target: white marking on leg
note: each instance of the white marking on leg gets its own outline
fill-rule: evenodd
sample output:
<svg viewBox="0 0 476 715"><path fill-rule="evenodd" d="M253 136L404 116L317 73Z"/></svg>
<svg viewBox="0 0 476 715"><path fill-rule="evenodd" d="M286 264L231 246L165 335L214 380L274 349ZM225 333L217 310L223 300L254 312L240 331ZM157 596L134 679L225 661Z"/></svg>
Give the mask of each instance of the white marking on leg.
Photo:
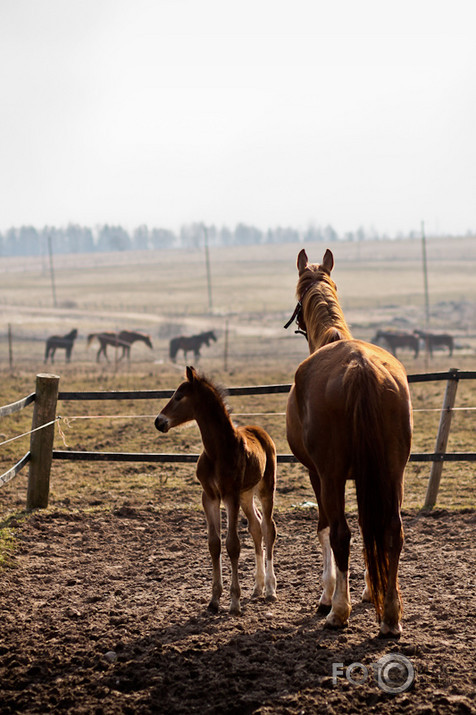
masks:
<svg viewBox="0 0 476 715"><path fill-rule="evenodd" d="M266 585L265 590L265 595L267 600L276 600L276 591L277 583L274 571L273 562L273 555L271 558L267 560L266 567L266 577L265 581Z"/></svg>
<svg viewBox="0 0 476 715"><path fill-rule="evenodd" d="M255 552L255 586L251 597L258 597L262 595L265 587L265 574L264 555L262 543L262 533L259 514L256 509L252 492L246 492L240 496L241 506L248 520L248 530L253 540Z"/></svg>
<svg viewBox="0 0 476 715"><path fill-rule="evenodd" d="M351 610L350 595L348 575L348 571L340 571L337 567L336 572L336 585L334 595L332 601L332 609L326 619L326 625L333 627L341 627L347 625L348 620Z"/></svg>
<svg viewBox="0 0 476 715"><path fill-rule="evenodd" d="M320 598L319 605L326 606L331 606L336 582L336 572L335 563L330 543L330 528L326 527L318 532L318 538L321 544L323 559L323 570L322 574L323 590L322 594Z"/></svg>
<svg viewBox="0 0 476 715"><path fill-rule="evenodd" d="M364 577L365 585L361 598L363 602L372 602L372 596L370 587L369 582L368 571L366 568L364 572Z"/></svg>

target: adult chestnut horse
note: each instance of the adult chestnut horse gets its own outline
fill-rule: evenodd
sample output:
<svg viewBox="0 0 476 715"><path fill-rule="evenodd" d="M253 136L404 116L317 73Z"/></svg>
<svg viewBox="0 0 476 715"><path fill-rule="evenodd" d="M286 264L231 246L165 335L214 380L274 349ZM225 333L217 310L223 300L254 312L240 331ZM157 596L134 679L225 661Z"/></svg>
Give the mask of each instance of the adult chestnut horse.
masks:
<svg viewBox="0 0 476 715"><path fill-rule="evenodd" d="M331 277L334 261L333 254L327 249L320 265L308 263L307 253L303 249L298 256L297 306L293 316L308 339L310 356L299 365L289 397L287 409L287 438L294 455L308 469L319 507L318 535L323 551L323 589L319 610L327 612L326 626L341 627L347 624L351 609L348 577L350 532L345 515L345 484L350 478L355 482L366 569L366 583L362 598L373 602L380 622L380 635L398 637L401 632L401 602L398 585L398 568L403 539L403 532L400 512L403 493L403 474L410 450L412 427L411 403L405 370L398 360L382 348L353 338L338 301L336 286Z"/></svg>
<svg viewBox="0 0 476 715"><path fill-rule="evenodd" d="M208 525L208 542L213 566L212 595L208 608L216 613L223 589L221 563L221 525L220 504L222 500L226 508L228 525L226 546L231 562L232 577L230 613L239 613L241 592L238 576L238 561L240 553L240 543L237 529L240 505L248 520L248 528L254 542L256 563L254 596L265 595L268 600L276 600L276 580L273 567L273 552L276 535L275 523L272 517L275 490L276 452L273 440L262 428L255 426L234 426L225 403L223 394L218 387L195 371L193 367L186 367L186 381L179 386L170 400L157 417L154 423L157 429L163 432L189 421L196 420L200 430L204 447L197 464L197 476L203 488L202 501ZM263 514L259 514L254 501L255 493L260 500ZM264 562L263 537L266 550L266 567Z"/></svg>

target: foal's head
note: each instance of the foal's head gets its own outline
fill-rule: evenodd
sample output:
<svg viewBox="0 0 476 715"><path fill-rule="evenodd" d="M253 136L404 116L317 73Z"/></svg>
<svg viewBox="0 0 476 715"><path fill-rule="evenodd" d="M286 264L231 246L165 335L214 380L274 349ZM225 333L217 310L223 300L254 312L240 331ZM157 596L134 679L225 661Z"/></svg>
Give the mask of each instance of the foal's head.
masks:
<svg viewBox="0 0 476 715"><path fill-rule="evenodd" d="M196 419L198 409L203 414L214 407L226 414L227 410L222 393L213 383L197 373L193 367L186 367L186 380L181 383L170 400L155 420L155 425L158 430L165 433L172 428Z"/></svg>

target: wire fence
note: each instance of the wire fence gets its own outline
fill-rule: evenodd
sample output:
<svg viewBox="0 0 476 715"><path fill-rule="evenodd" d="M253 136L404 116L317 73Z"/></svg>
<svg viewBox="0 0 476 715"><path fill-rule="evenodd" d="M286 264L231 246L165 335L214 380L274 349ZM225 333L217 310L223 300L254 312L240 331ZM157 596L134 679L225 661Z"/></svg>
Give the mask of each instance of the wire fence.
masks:
<svg viewBox="0 0 476 715"><path fill-rule="evenodd" d="M35 392L11 404L0 407L0 418L19 412L31 404L35 405L31 430L5 440L0 446L30 435L30 450L11 468L0 476L0 486L14 478L30 462L29 495L40 492L40 498L35 500L32 495L27 504L33 509L48 502L49 474L52 460L175 463L179 462L190 463L198 460L200 454L80 451L68 449L61 450L53 449L54 427L57 423L64 445L68 447L60 423L69 426L73 420L130 419L149 419L155 416L150 414L76 415L65 417L56 414L58 401L71 401L152 400L170 398L175 393L173 389L158 390L58 391L58 377L49 375L37 375L37 388ZM426 453L411 453L410 462L431 462L432 466L427 491L425 507L430 508L435 504L444 461L476 461L476 452L447 452L446 447L450 429L452 414L457 410L474 411L476 407L455 408L456 389L460 380L476 380L476 372L453 370L446 372L408 375L409 384L439 381L446 381L446 389L442 406L439 410L440 420L434 451ZM291 384L229 387L227 391L230 396L284 394L289 392ZM278 454L277 458L279 463L292 463L297 461L292 454ZM237 413L237 415L283 415L283 412ZM419 411L435 411L434 408L423 408Z"/></svg>

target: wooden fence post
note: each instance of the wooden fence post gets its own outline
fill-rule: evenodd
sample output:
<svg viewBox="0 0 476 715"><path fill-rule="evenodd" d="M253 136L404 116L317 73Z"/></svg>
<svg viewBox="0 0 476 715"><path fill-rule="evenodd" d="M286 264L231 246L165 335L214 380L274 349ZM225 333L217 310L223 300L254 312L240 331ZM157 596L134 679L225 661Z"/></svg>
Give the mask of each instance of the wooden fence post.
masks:
<svg viewBox="0 0 476 715"><path fill-rule="evenodd" d="M447 382L441 413L437 437L434 451L443 455L446 451L452 417L452 412L455 402L456 393L458 385L458 369L452 368L450 371L451 376ZM431 509L435 506L439 488L444 461L443 460L432 463L424 507L426 509Z"/></svg>
<svg viewBox="0 0 476 715"><path fill-rule="evenodd" d="M45 428L32 433L30 439L30 458L29 477L27 493L27 511L48 506L50 475L55 427L54 422ZM50 374L37 374L36 379L35 399L32 423L32 430L55 420L56 416L56 409L60 377Z"/></svg>

